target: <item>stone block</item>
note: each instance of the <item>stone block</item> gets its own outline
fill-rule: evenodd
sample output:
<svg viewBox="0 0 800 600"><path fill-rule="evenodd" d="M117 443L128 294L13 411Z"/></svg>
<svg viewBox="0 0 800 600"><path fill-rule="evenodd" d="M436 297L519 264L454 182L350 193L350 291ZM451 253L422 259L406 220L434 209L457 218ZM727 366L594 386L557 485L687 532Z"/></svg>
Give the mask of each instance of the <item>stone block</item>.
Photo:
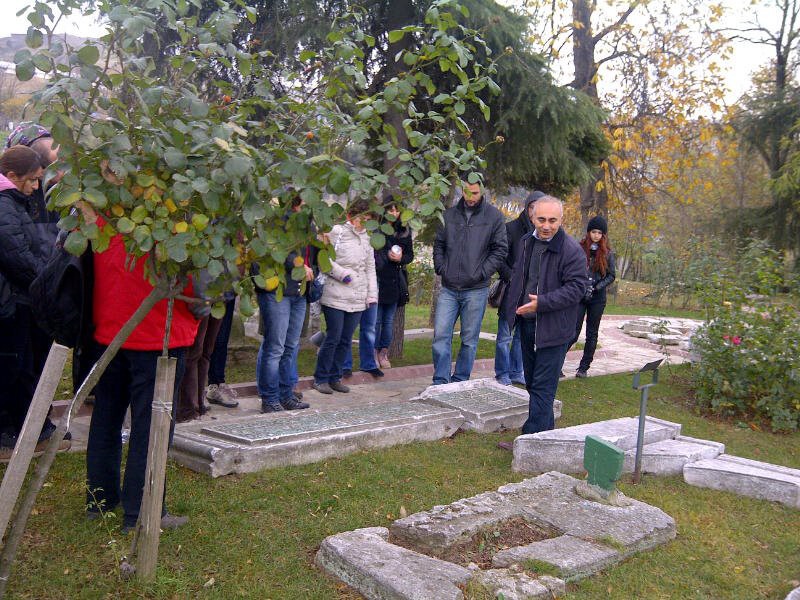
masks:
<svg viewBox="0 0 800 600"><path fill-rule="evenodd" d="M514 439L512 469L519 472L530 473L550 471L557 471L567 473L576 473L583 471L584 441L587 435L593 435L610 443L625 451L635 449L638 432L638 418L630 417L621 418L520 436ZM646 417L644 437L644 443L649 444L674 438L680 434L681 425L652 417Z"/></svg>
<svg viewBox="0 0 800 600"><path fill-rule="evenodd" d="M380 448L418 441L431 441L451 436L462 426L464 419L459 411L410 401L393 404L384 404L331 411L300 411L255 417L246 417L222 423L193 422L176 430L170 456L177 462L194 470L215 477L231 473L253 472L279 466L305 464L369 448Z"/></svg>
<svg viewBox="0 0 800 600"><path fill-rule="evenodd" d="M678 346L683 339L684 336L667 334L652 333L647 336L647 338L650 342L661 345L670 346Z"/></svg>
<svg viewBox="0 0 800 600"><path fill-rule="evenodd" d="M689 485L727 491L745 496L779 502L792 508L800 509L800 470L734 456L723 454L715 458L686 464L683 470L684 479Z"/></svg>
<svg viewBox="0 0 800 600"><path fill-rule="evenodd" d="M785 600L800 600L800 587L793 589L786 597Z"/></svg>
<svg viewBox="0 0 800 600"><path fill-rule="evenodd" d="M712 459L725 452L725 447L722 443L683 436L677 436L676 438L648 444L643 447L642 462L642 472L660 475L677 475L682 473L685 464L707 459ZM635 460L635 449L627 452L624 468L625 472L633 472Z"/></svg>
<svg viewBox="0 0 800 600"><path fill-rule="evenodd" d="M526 390L511 386L502 385L490 377L441 385L430 386L413 400L460 411L465 419L462 429L486 433L520 428L526 420L528 415L529 396ZM554 400L554 415L557 420L561 415L561 401Z"/></svg>
<svg viewBox="0 0 800 600"><path fill-rule="evenodd" d="M394 545L386 541L387 531L383 528L368 528L333 535L323 540L314 562L329 574L341 580L368 599L395 600L429 600L434 598L445 600L461 600L463 596L462 590L457 586L466 584L473 575L468 569Z"/></svg>
<svg viewBox="0 0 800 600"><path fill-rule="evenodd" d="M549 600L565 596L566 588L564 581L554 577L546 576L534 578L523 572L517 572L505 569L491 569L484 571L477 571L474 576L474 580L482 585L493 594L496 599L501 597L505 600Z"/></svg>
<svg viewBox="0 0 800 600"><path fill-rule="evenodd" d="M620 561L622 556L619 551L597 542L577 538L570 535L564 535L556 538L545 540L526 545L501 551L494 556L492 562L494 567L508 567L512 565L521 565L528 560L540 561L551 565L559 570L559 576L567 581L583 578L606 568Z"/></svg>

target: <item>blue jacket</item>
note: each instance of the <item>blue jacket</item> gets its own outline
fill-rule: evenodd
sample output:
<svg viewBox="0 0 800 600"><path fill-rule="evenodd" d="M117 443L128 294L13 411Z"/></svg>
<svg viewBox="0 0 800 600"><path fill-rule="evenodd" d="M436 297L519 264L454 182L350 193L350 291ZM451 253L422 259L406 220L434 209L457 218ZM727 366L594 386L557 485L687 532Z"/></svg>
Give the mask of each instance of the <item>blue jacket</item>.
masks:
<svg viewBox="0 0 800 600"><path fill-rule="evenodd" d="M580 245L561 228L548 244L541 257L537 292L538 306L534 317L536 321L535 348L545 348L565 344L571 341L575 334L575 326L580 301L584 297L587 280L586 256ZM532 252L533 232L524 235L521 241L522 247L515 263L509 286L501 308L501 314L512 328L518 318L515 312L517 307L530 301L527 297L523 298L525 279L528 269L528 265Z"/></svg>

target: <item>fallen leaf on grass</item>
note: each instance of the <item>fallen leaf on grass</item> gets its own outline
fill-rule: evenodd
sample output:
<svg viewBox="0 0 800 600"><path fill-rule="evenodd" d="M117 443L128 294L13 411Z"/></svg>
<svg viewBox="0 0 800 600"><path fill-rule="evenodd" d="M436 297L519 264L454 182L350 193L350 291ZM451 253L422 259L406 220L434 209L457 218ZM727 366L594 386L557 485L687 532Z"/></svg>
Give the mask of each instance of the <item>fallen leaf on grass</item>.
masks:
<svg viewBox="0 0 800 600"><path fill-rule="evenodd" d="M202 585L204 588L208 588L212 587L215 583L215 579L216 578L212 577Z"/></svg>

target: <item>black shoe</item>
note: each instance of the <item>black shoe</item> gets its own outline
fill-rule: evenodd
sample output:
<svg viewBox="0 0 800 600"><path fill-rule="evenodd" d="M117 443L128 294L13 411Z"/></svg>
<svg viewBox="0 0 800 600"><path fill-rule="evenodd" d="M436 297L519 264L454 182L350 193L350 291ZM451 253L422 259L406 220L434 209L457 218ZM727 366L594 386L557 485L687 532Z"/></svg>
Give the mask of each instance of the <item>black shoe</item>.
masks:
<svg viewBox="0 0 800 600"><path fill-rule="evenodd" d="M281 412L285 410L283 406L279 403L262 402L261 413L266 413Z"/></svg>
<svg viewBox="0 0 800 600"><path fill-rule="evenodd" d="M299 401L294 397L292 397L281 401L281 406L286 410L297 410L306 409L310 407L309 403Z"/></svg>
<svg viewBox="0 0 800 600"><path fill-rule="evenodd" d="M560 373L559 378L565 378L566 376L563 371L563 369Z"/></svg>
<svg viewBox="0 0 800 600"><path fill-rule="evenodd" d="M333 391L328 383L324 382L320 383L314 382L312 386L314 389L323 394L329 394L327 395L333 394Z"/></svg>
<svg viewBox="0 0 800 600"><path fill-rule="evenodd" d="M377 378L384 377L384 372L378 368L377 367L372 369L366 370L363 371L367 373L368 373L374 377Z"/></svg>
<svg viewBox="0 0 800 600"><path fill-rule="evenodd" d="M345 369L343 372L343 378L351 378L352 376L352 370L348 369Z"/></svg>
<svg viewBox="0 0 800 600"><path fill-rule="evenodd" d="M350 392L350 388L346 385L343 384L339 381L334 381L329 383L330 389L341 393L346 393Z"/></svg>
<svg viewBox="0 0 800 600"><path fill-rule="evenodd" d="M302 400L303 396L303 393L299 391L293 390L292 393L293 398L298 401Z"/></svg>
<svg viewBox="0 0 800 600"><path fill-rule="evenodd" d="M582 369L577 369L575 377L578 378L585 378L589 375L587 375L587 371Z"/></svg>

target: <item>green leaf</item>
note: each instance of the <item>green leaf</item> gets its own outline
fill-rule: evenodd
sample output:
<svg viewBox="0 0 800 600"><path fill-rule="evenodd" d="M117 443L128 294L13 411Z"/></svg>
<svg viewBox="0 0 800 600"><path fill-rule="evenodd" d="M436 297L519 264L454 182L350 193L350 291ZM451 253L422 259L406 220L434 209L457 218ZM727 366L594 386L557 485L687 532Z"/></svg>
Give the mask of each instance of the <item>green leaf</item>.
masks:
<svg viewBox="0 0 800 600"><path fill-rule="evenodd" d="M328 181L328 189L334 194L344 194L350 188L350 177L347 171L340 167L335 167L331 172Z"/></svg>
<svg viewBox="0 0 800 600"><path fill-rule="evenodd" d="M107 199L105 195L100 190L89 188L84 190L83 195L84 199L85 199L96 208L100 209L104 208L107 204Z"/></svg>
<svg viewBox="0 0 800 600"><path fill-rule="evenodd" d="M31 60L27 60L17 64L15 70L17 79L21 81L28 81L32 79L35 74L35 68Z"/></svg>
<svg viewBox="0 0 800 600"><path fill-rule="evenodd" d="M465 111L465 106L464 102L460 101L459 101L455 103L454 107L454 111L455 111L457 115L462 115Z"/></svg>
<svg viewBox="0 0 800 600"><path fill-rule="evenodd" d="M370 243L374 249L379 249L383 248L386 244L386 238L384 234L379 232L374 232L370 237Z"/></svg>
<svg viewBox="0 0 800 600"><path fill-rule="evenodd" d="M311 50L304 50L300 52L299 59L301 62L305 62L313 58L317 58L317 54L315 51Z"/></svg>
<svg viewBox="0 0 800 600"><path fill-rule="evenodd" d="M225 303L221 302L213 305L211 311L211 316L216 319L221 319L225 316L226 308Z"/></svg>
<svg viewBox="0 0 800 600"><path fill-rule="evenodd" d="M72 206L81 199L81 193L77 191L62 194L57 192L57 195L55 201L55 206L60 208L61 207Z"/></svg>
<svg viewBox="0 0 800 600"><path fill-rule="evenodd" d="M168 148L164 154L164 159L168 166L174 169L181 169L186 166L187 162L186 154L176 148Z"/></svg>
<svg viewBox="0 0 800 600"><path fill-rule="evenodd" d="M79 256L83 254L87 248L88 244L88 240L81 231L71 231L64 243L64 249L68 252L76 256Z"/></svg>
<svg viewBox="0 0 800 600"><path fill-rule="evenodd" d="M78 50L77 55L80 62L86 65L92 65L96 64L99 59L100 55L99 50L96 46L90 45L86 45Z"/></svg>
<svg viewBox="0 0 800 600"><path fill-rule="evenodd" d="M197 178L191 182L192 188L196 191L202 194L206 194L210 188L209 183L206 179L202 178Z"/></svg>
<svg viewBox="0 0 800 600"><path fill-rule="evenodd" d="M30 48L35 49L41 47L44 41L44 37L40 30L30 27L29 27L27 31L26 38L26 45Z"/></svg>
<svg viewBox="0 0 800 600"><path fill-rule="evenodd" d="M393 30L388 32L388 40L390 44L395 43L401 40L405 36L405 32L401 30Z"/></svg>
<svg viewBox="0 0 800 600"><path fill-rule="evenodd" d="M133 221L126 217L122 217L116 222L116 227L119 232L125 234L131 233L135 229L136 225Z"/></svg>
<svg viewBox="0 0 800 600"><path fill-rule="evenodd" d="M329 272L332 267L330 256L328 250L323 248L318 253L317 258L317 262L321 271L325 273Z"/></svg>
<svg viewBox="0 0 800 600"><path fill-rule="evenodd" d="M240 299L240 306L239 306L242 316L247 317L254 315L254 310L251 298L249 294L244 294L239 297Z"/></svg>
<svg viewBox="0 0 800 600"><path fill-rule="evenodd" d="M224 167L226 172L231 176L237 178L243 177L251 171L251 161L244 157L240 156L233 156L226 161Z"/></svg>

